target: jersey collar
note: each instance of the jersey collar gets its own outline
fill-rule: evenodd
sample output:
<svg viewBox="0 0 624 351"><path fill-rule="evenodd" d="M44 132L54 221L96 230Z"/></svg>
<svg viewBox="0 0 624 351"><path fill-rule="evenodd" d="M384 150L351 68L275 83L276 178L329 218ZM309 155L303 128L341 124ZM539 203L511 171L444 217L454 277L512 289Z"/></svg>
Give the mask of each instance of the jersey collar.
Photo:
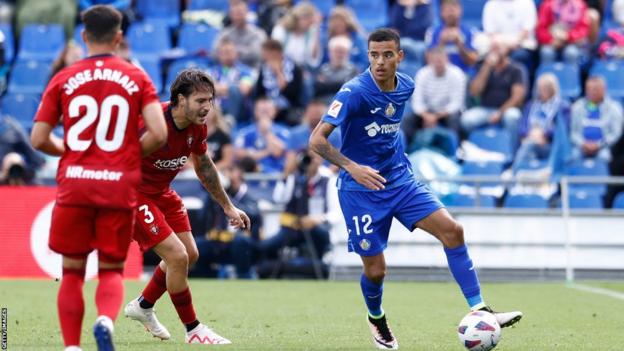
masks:
<svg viewBox="0 0 624 351"><path fill-rule="evenodd" d="M391 93L397 91L398 86L399 86L398 82L398 78L395 72L395 86L394 90L390 91L384 91L380 88L378 84L372 75L372 73L369 65L369 67L366 72L367 72L370 78L379 92L384 93Z"/></svg>

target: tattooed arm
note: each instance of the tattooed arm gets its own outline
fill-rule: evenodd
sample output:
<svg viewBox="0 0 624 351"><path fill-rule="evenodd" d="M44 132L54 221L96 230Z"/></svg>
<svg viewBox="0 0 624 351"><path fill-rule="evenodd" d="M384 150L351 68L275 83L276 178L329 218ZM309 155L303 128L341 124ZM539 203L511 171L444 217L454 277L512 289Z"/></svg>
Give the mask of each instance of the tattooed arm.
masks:
<svg viewBox="0 0 624 351"><path fill-rule="evenodd" d="M309 143L310 149L318 154L328 161L348 172L358 183L372 190L382 190L386 181L379 173L379 171L365 165L359 165L348 158L328 142L328 137L335 128L332 124L324 122L320 122L312 132Z"/></svg>
<svg viewBox="0 0 624 351"><path fill-rule="evenodd" d="M192 153L191 156L194 166L195 171L200 181L204 187L222 208L229 219L232 226L243 229L250 229L250 221L248 217L245 213L234 206L231 201L220 182L219 175L213 161L206 154L198 155Z"/></svg>

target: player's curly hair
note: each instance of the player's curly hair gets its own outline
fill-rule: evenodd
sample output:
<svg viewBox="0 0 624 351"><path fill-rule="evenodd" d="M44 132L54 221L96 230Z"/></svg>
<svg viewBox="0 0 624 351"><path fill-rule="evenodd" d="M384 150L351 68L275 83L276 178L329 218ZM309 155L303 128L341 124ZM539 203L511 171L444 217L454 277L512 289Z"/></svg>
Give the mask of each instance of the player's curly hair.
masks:
<svg viewBox="0 0 624 351"><path fill-rule="evenodd" d="M186 69L180 72L172 84L170 90L170 101L173 106L177 106L179 101L178 97L180 94L187 98L195 92L201 91L202 92L209 92L213 94L215 93L215 88L213 80L206 72L195 68L189 68L191 69Z"/></svg>

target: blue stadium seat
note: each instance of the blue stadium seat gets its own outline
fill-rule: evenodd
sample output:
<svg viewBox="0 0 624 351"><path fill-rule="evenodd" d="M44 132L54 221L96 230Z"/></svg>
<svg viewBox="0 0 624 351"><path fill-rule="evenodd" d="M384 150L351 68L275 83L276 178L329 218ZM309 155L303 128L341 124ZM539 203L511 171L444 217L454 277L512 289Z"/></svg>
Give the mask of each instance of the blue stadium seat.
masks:
<svg viewBox="0 0 624 351"><path fill-rule="evenodd" d="M619 192L615 197L613 201L612 208L617 209L624 209L624 192Z"/></svg>
<svg viewBox="0 0 624 351"><path fill-rule="evenodd" d="M545 209L549 207L547 199L539 195L533 194L519 194L515 195L506 195L504 202L504 207L509 208L524 208L541 209Z"/></svg>
<svg viewBox="0 0 624 351"><path fill-rule="evenodd" d="M581 92L581 79L580 70L578 66L566 63L558 62L557 63L540 65L537 70L536 77L548 72L553 74L558 78L562 96L571 100L579 96Z"/></svg>
<svg viewBox="0 0 624 351"><path fill-rule="evenodd" d="M605 79L607 87L607 94L612 98L620 100L624 99L624 66L620 63L616 61L595 61L595 62L590 71L590 75L597 75L601 76Z"/></svg>
<svg viewBox="0 0 624 351"><path fill-rule="evenodd" d="M386 1L353 0L345 0L343 5L350 7L353 11L358 20L364 29L368 32L370 32L380 27L384 27L389 23L388 16L389 9Z"/></svg>
<svg viewBox="0 0 624 351"><path fill-rule="evenodd" d="M399 65L398 70L401 72L406 74L412 78L416 76L417 71L421 68L422 68L422 64L416 60L405 60Z"/></svg>
<svg viewBox="0 0 624 351"><path fill-rule="evenodd" d="M169 67L167 72L166 89L168 89L178 73L184 69L189 68L197 68L205 70L209 69L209 63L207 59L197 58L192 59L180 59L173 62Z"/></svg>
<svg viewBox="0 0 624 351"><path fill-rule="evenodd" d="M472 27L480 29L482 28L482 17L483 9L487 0L461 0L463 11L462 24Z"/></svg>
<svg viewBox="0 0 624 351"><path fill-rule="evenodd" d="M529 160L525 160L517 165L517 170L520 171L525 171L540 170L546 168L548 165L548 159L527 159Z"/></svg>
<svg viewBox="0 0 624 351"><path fill-rule="evenodd" d="M58 24L30 24L25 25L21 33L18 60L38 60L51 62L56 58L63 48L65 44L65 37L63 27Z"/></svg>
<svg viewBox="0 0 624 351"><path fill-rule="evenodd" d="M602 209L603 205L602 196L599 194L591 192L582 192L575 192L570 194L569 203L571 209Z"/></svg>
<svg viewBox="0 0 624 351"><path fill-rule="evenodd" d="M566 174L570 176L609 176L609 170L607 162L597 159L584 159L582 160L575 161L566 167ZM606 184L570 184L570 193L579 192L588 192L602 195L606 193Z"/></svg>
<svg viewBox="0 0 624 351"><path fill-rule="evenodd" d="M151 59L145 58L140 60L140 64L151 79L153 83L156 88L157 92L161 92L163 88L163 83L161 67L159 58L155 60Z"/></svg>
<svg viewBox="0 0 624 351"><path fill-rule="evenodd" d="M15 53L15 43L13 31L12 27L10 23L0 23L0 30L4 35L5 38L4 43L5 54L4 55L5 62L10 64L13 60Z"/></svg>
<svg viewBox="0 0 624 351"><path fill-rule="evenodd" d="M453 195L449 204L447 205L454 207L473 207L492 208L496 207L496 198L492 196L488 195L479 195L479 205L477 206L476 196L463 194L456 194Z"/></svg>
<svg viewBox="0 0 624 351"><path fill-rule="evenodd" d="M262 180L248 180L246 182L249 189L249 193L255 195L253 196L259 200L265 200L273 203L273 194L275 187L276 181Z"/></svg>
<svg viewBox="0 0 624 351"><path fill-rule="evenodd" d="M229 0L191 0L188 6L188 10L212 10L220 12L227 12L229 8Z"/></svg>
<svg viewBox="0 0 624 351"><path fill-rule="evenodd" d="M17 61L13 66L11 70L8 89L8 93L40 94L44 91L46 85L50 77L50 69L49 64L33 60L27 61Z"/></svg>
<svg viewBox="0 0 624 351"><path fill-rule="evenodd" d="M33 119L39 104L39 96L36 94L27 94L15 93L13 94L9 93L2 98L1 109L1 114L10 116L19 122L28 130L32 127Z"/></svg>
<svg viewBox="0 0 624 351"><path fill-rule="evenodd" d="M186 51L187 54L194 54L200 51L210 52L212 49L214 39L217 37L219 30L213 27L205 24L184 24L180 31L179 42L178 46Z"/></svg>
<svg viewBox="0 0 624 351"><path fill-rule="evenodd" d="M137 9L144 19L153 22L161 23L170 27L177 27L180 23L180 16L181 12L179 0L137 0Z"/></svg>
<svg viewBox="0 0 624 351"><path fill-rule="evenodd" d="M463 163L462 168L462 175L500 175L503 170L503 164L498 162L473 162L469 161Z"/></svg>
<svg viewBox="0 0 624 351"><path fill-rule="evenodd" d="M84 24L77 24L74 30L73 37L74 42L79 45L84 49L85 54L87 53L87 49L85 44L82 38L82 34L81 34L84 28Z"/></svg>
<svg viewBox="0 0 624 351"><path fill-rule="evenodd" d="M511 139L509 134L506 130L494 127L479 128L471 132L469 136L469 141L481 148L490 151L498 152L504 154L507 162L513 158L512 146L510 141Z"/></svg>
<svg viewBox="0 0 624 351"><path fill-rule="evenodd" d="M145 58L152 59L159 58L163 53L171 48L171 41L168 28L148 21L132 24L128 30L127 37L131 50L133 56L140 60L140 61Z"/></svg>

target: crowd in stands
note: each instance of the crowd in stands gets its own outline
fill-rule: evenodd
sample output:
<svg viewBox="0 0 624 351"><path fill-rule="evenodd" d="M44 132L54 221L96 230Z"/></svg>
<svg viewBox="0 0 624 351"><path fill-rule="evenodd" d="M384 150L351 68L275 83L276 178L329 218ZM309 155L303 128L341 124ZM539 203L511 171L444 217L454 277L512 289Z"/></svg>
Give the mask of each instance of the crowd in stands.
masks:
<svg viewBox="0 0 624 351"><path fill-rule="evenodd" d="M622 137L624 86L624 0L591 1L587 0L208 0L7 0L0 2L0 28L3 94L0 109L0 155L3 159L0 180L7 184L37 183L36 174L46 161L30 148L27 137L40 96L51 75L86 55L77 13L94 4L111 4L123 12L125 40L117 53L149 73L164 100L168 100L168 85L179 71L190 66L208 70L216 83L216 107L211 116L208 141L210 153L229 185L228 192L250 216L257 212L258 196L287 208L276 240L262 245L262 232L249 233L242 242L224 234L228 225L209 204L203 211L211 214L210 231L199 248L234 264L239 276L249 276L249 266L262 257L277 258L276 247L301 246L304 233L326 231L326 218L291 204L292 194L273 197L272 190L290 189L294 194L314 192L299 181L319 178L301 167L303 160L313 165L324 178L337 171L307 153L307 139L336 93L346 81L368 69L367 33L382 25L399 31L405 58L398 70L415 78L415 92L403 118L402 132L417 175L428 177L432 167L438 175L483 175L538 178L548 184L563 175L624 175L624 142ZM500 191L483 186L479 195L473 185L465 182L440 193L449 206L560 207L558 188L544 193L543 185L507 187ZM589 185L574 187L572 206L579 208L624 207L623 186ZM277 175L260 196L241 176L250 172ZM313 241L312 257L328 251L325 240ZM295 217L314 215L314 219L292 222L293 205ZM331 137L334 146L342 144L339 129Z"/></svg>

